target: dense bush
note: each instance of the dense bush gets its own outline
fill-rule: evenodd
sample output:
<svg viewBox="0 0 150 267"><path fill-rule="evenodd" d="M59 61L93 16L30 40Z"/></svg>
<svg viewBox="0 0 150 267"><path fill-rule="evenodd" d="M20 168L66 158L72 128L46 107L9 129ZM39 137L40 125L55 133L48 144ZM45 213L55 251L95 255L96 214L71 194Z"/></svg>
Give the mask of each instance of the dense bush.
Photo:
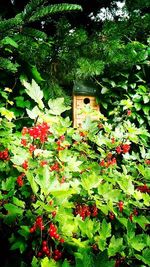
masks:
<svg viewBox="0 0 150 267"><path fill-rule="evenodd" d="M10 250L8 254L8 262L2 259L3 266L20 266L46 267L55 266L61 266L65 267L74 266L78 267L83 266L104 266L137 266L142 267L150 266L150 242L148 234L150 223L149 213L150 199L149 195L150 191L150 153L148 145L150 135L144 127L137 128L134 123L130 121L131 111L121 104L123 109L123 114L119 122L115 119L109 124L106 117L99 113L99 120L93 121L92 117L93 111L89 109L88 104L83 111L86 116L85 122L78 129L74 129L69 118L64 118L60 115L69 108L64 105L62 98L51 100L44 106L43 99L43 93L34 81L30 84L23 80L27 94L38 104L31 110L27 109L27 114L33 121L32 127L24 125L21 133L17 132L13 123L13 114L7 110L1 119L0 130L1 141L0 148L0 165L1 179L0 186L1 190L0 197L1 237L10 241L7 245ZM17 261L13 258L17 254Z"/></svg>

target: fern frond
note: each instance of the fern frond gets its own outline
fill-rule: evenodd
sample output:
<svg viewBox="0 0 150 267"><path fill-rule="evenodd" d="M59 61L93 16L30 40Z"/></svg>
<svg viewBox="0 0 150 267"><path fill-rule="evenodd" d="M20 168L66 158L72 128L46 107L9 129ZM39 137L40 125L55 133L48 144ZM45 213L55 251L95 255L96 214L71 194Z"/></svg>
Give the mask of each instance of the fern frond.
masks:
<svg viewBox="0 0 150 267"><path fill-rule="evenodd" d="M0 57L0 69L8 71L13 73L17 72L19 65L18 63L12 63L11 60L10 60L6 58Z"/></svg>
<svg viewBox="0 0 150 267"><path fill-rule="evenodd" d="M14 18L13 18L2 20L0 22L0 32L2 33L4 33L2 32L7 33L5 32L15 27L16 28L17 28L23 25L24 22L23 21L22 13L17 14Z"/></svg>
<svg viewBox="0 0 150 267"><path fill-rule="evenodd" d="M62 4L58 4L42 7L44 8L39 8L33 15L29 20L29 22L33 22L38 20L48 15L60 12L64 12L68 11L79 10L81 11L82 9L80 5L73 4L69 4L66 3Z"/></svg>
<svg viewBox="0 0 150 267"><path fill-rule="evenodd" d="M28 17L42 5L43 5L48 1L46 0L30 0L30 1L25 7L23 12L24 18Z"/></svg>
<svg viewBox="0 0 150 267"><path fill-rule="evenodd" d="M38 39L46 40L47 38L47 34L44 32L33 28L27 27L25 28L23 28L22 34L26 35L26 36Z"/></svg>

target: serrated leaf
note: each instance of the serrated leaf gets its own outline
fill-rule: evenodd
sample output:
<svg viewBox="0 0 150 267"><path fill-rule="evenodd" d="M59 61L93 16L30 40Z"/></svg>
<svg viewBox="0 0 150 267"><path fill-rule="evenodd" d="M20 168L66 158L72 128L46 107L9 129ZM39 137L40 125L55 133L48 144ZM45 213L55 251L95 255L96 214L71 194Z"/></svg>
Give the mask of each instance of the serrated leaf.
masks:
<svg viewBox="0 0 150 267"><path fill-rule="evenodd" d="M9 121L13 120L11 119L15 119L15 117L14 112L10 111L3 107L1 109L0 107L0 112L2 116L3 116Z"/></svg>
<svg viewBox="0 0 150 267"><path fill-rule="evenodd" d="M147 247L144 251L143 249L142 256L141 255L135 254L135 257L140 260L142 261L149 266L150 266L150 249L148 248Z"/></svg>
<svg viewBox="0 0 150 267"><path fill-rule="evenodd" d="M27 113L29 117L30 118L34 120L39 116L41 115L41 112L37 106L35 106L32 110L26 109Z"/></svg>
<svg viewBox="0 0 150 267"><path fill-rule="evenodd" d="M135 222L139 224L144 231L145 229L147 224L150 224L150 221L144 216L140 215L138 216L134 216L133 218L133 222Z"/></svg>
<svg viewBox="0 0 150 267"><path fill-rule="evenodd" d="M109 257L117 255L115 254L119 252L122 253L120 252L124 249L123 242L123 238L115 238L115 236L113 235L110 241L108 249L108 255Z"/></svg>
<svg viewBox="0 0 150 267"><path fill-rule="evenodd" d="M43 109L44 107L43 100L42 102L43 96L43 92L40 88L39 85L35 82L36 81L32 79L32 83L31 84L29 83L25 80L22 81L23 85L25 86L26 90L25 90L28 95L37 103L40 109Z"/></svg>
<svg viewBox="0 0 150 267"><path fill-rule="evenodd" d="M13 250L19 249L20 251L20 253L22 253L26 250L27 246L27 244L25 240L21 239L17 239L17 241L12 245L10 249Z"/></svg>
<svg viewBox="0 0 150 267"><path fill-rule="evenodd" d="M68 107L64 105L64 98L58 98L56 99L51 99L48 101L48 105L50 109L50 114L57 115L62 115L60 114L67 110L70 110L71 108L72 107Z"/></svg>
<svg viewBox="0 0 150 267"><path fill-rule="evenodd" d="M17 216L18 215L22 215L24 211L25 210L21 208L16 206L17 205L15 205L11 203L8 203L4 205L4 208L8 211L9 215L13 215Z"/></svg>
<svg viewBox="0 0 150 267"><path fill-rule="evenodd" d="M19 207L24 208L25 208L25 202L21 200L17 199L19 198L13 197L13 204L14 204Z"/></svg>
<svg viewBox="0 0 150 267"><path fill-rule="evenodd" d="M129 244L136 250L139 251L143 250L146 246L146 235L142 234L141 235L137 235L135 236L131 239Z"/></svg>
<svg viewBox="0 0 150 267"><path fill-rule="evenodd" d="M71 266L67 260L65 259L62 265L62 267L71 267Z"/></svg>
<svg viewBox="0 0 150 267"><path fill-rule="evenodd" d="M101 238L105 240L107 238L111 236L111 223L107 223L105 219L104 218L101 225L100 236Z"/></svg>
<svg viewBox="0 0 150 267"><path fill-rule="evenodd" d="M41 263L41 267L57 267L58 265L58 263L52 259L50 259L46 257L43 259L42 259Z"/></svg>
<svg viewBox="0 0 150 267"><path fill-rule="evenodd" d="M29 235L30 237L30 233L29 229L31 229L27 226L23 225L19 228L22 228L18 230L18 233L26 239L28 239Z"/></svg>
<svg viewBox="0 0 150 267"><path fill-rule="evenodd" d="M13 47L18 48L18 44L11 38L7 36L8 37L6 37L1 41L3 45L9 45Z"/></svg>
<svg viewBox="0 0 150 267"><path fill-rule="evenodd" d="M34 194L36 194L37 193L39 188L37 182L36 184L35 179L33 175L30 171L26 171L26 176L30 184Z"/></svg>

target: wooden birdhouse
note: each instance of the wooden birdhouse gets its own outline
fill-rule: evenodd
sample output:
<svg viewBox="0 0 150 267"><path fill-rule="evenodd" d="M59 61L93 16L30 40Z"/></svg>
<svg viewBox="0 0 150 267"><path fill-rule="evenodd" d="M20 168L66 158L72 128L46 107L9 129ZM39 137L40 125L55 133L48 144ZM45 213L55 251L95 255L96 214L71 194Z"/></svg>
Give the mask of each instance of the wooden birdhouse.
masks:
<svg viewBox="0 0 150 267"><path fill-rule="evenodd" d="M90 108L94 110L99 111L99 106L96 102L96 94L97 90L96 86L89 82L85 81L77 81L74 83L73 92L73 126L76 128L80 126L82 126L82 124L85 119L86 115L80 111L87 105L91 107ZM94 116L93 119L97 119L99 118Z"/></svg>

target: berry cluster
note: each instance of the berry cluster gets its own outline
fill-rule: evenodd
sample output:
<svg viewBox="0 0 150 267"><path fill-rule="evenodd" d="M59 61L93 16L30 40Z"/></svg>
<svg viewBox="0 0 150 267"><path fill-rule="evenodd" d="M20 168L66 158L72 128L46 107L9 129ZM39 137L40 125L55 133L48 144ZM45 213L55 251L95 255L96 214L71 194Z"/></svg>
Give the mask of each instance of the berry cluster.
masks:
<svg viewBox="0 0 150 267"><path fill-rule="evenodd" d="M59 138L56 142L57 146L58 144L57 150L60 151L65 149L66 148L62 146L62 142L65 140L65 136L63 135L59 137Z"/></svg>
<svg viewBox="0 0 150 267"><path fill-rule="evenodd" d="M57 162L53 164L50 168L51 171L59 171L59 164Z"/></svg>
<svg viewBox="0 0 150 267"><path fill-rule="evenodd" d="M123 153L124 154L129 152L131 147L130 146L129 144L123 144L121 145L117 147L116 146L116 150L117 154L122 154Z"/></svg>
<svg viewBox="0 0 150 267"><path fill-rule="evenodd" d="M37 229L38 227L42 232L45 228L43 224L43 220L41 216L40 216L38 217L37 218L34 224L30 229L30 233L34 233Z"/></svg>
<svg viewBox="0 0 150 267"><path fill-rule="evenodd" d="M44 143L47 139L47 137L50 132L49 133L49 128L50 128L46 122L42 122L44 123L38 124L37 125L30 128L24 127L23 126L22 133L23 137L24 135L28 134L32 137L34 138L32 139L38 139L42 142L40 143Z"/></svg>
<svg viewBox="0 0 150 267"><path fill-rule="evenodd" d="M137 216L138 214L138 213L137 209L134 209L133 211L129 216L130 221L132 222L133 218L133 216Z"/></svg>
<svg viewBox="0 0 150 267"><path fill-rule="evenodd" d="M121 266L124 262L124 258L122 257L123 258L116 259L115 263L115 267L120 267L120 264Z"/></svg>
<svg viewBox="0 0 150 267"><path fill-rule="evenodd" d="M144 193L150 193L150 188L145 184L142 186L138 186L136 189L141 192Z"/></svg>
<svg viewBox="0 0 150 267"><path fill-rule="evenodd" d="M108 168L109 166L117 164L116 158L114 157L110 158L112 159L107 159L105 162L104 158L99 164L100 166Z"/></svg>
<svg viewBox="0 0 150 267"><path fill-rule="evenodd" d="M17 184L21 187L22 187L24 183L23 178L25 175L23 172L22 174L17 177Z"/></svg>
<svg viewBox="0 0 150 267"><path fill-rule="evenodd" d="M22 168L26 170L28 169L28 161L26 159L22 164Z"/></svg>
<svg viewBox="0 0 150 267"><path fill-rule="evenodd" d="M22 146L26 147L27 145L27 140L24 138L22 138L21 141Z"/></svg>
<svg viewBox="0 0 150 267"><path fill-rule="evenodd" d="M56 249L52 251L54 252L50 251L48 244L49 243L45 240L43 240L42 245L42 247L40 251L38 252L37 257L41 257L40 258L46 255L48 257L52 256L55 261L59 261L57 260L61 259L62 255L62 252L61 251L57 249Z"/></svg>
<svg viewBox="0 0 150 267"><path fill-rule="evenodd" d="M45 160L43 160L40 162L40 166L43 167L47 165L49 163Z"/></svg>
<svg viewBox="0 0 150 267"><path fill-rule="evenodd" d="M51 238L58 239L60 239L60 236L57 232L57 227L52 223L50 223L49 227L48 232Z"/></svg>
<svg viewBox="0 0 150 267"><path fill-rule="evenodd" d="M0 151L0 160L9 160L9 156L8 149L4 149L6 150Z"/></svg>
<svg viewBox="0 0 150 267"><path fill-rule="evenodd" d="M85 204L76 204L75 210L74 214L77 215L81 215L79 216L83 219L81 220L85 220L86 217L91 217L89 216L93 217L96 217L98 214L98 210L96 206L97 205L89 206Z"/></svg>
<svg viewBox="0 0 150 267"><path fill-rule="evenodd" d="M57 260L61 259L62 255L62 252L60 250L56 249L53 251L53 257L55 261L59 261Z"/></svg>
<svg viewBox="0 0 150 267"><path fill-rule="evenodd" d="M37 256L40 257L44 256L45 255L48 257L52 256L51 255L50 250L48 246L48 242L45 240L44 239L42 243L42 247L41 251L38 252Z"/></svg>

